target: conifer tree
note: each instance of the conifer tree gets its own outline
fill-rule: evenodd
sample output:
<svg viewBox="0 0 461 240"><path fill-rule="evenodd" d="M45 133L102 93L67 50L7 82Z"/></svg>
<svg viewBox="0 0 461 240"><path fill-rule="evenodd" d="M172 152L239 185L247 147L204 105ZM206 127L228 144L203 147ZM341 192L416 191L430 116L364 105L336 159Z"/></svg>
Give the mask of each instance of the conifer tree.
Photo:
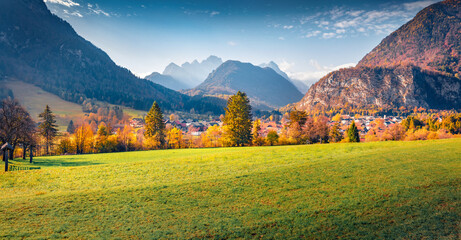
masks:
<svg viewBox="0 0 461 240"><path fill-rule="evenodd" d="M144 134L146 138L154 138L158 143L160 148L162 148L165 144L165 124L163 118L163 114L157 102L154 102L152 106L145 119L145 132Z"/></svg>
<svg viewBox="0 0 461 240"><path fill-rule="evenodd" d="M348 136L350 142L360 142L360 138L359 133L357 127L354 120L352 122L347 132Z"/></svg>
<svg viewBox="0 0 461 240"><path fill-rule="evenodd" d="M245 93L238 91L238 93L230 97L228 100L227 106L225 110L225 115L223 120L227 127L227 133L232 146L243 146L247 144L251 143L252 137L251 131L252 127L252 117L251 110L250 101Z"/></svg>
<svg viewBox="0 0 461 240"><path fill-rule="evenodd" d="M332 142L340 142L343 138L343 133L342 135L340 131L340 127L339 123L335 123L330 129L329 136L329 140Z"/></svg>
<svg viewBox="0 0 461 240"><path fill-rule="evenodd" d="M45 111L41 113L40 112L39 117L42 121L40 125L39 124L39 129L40 135L44 136L46 147L46 154L49 155L49 150L53 140L56 136L58 131L56 123L55 116L50 109L48 105L46 105Z"/></svg>
<svg viewBox="0 0 461 240"><path fill-rule="evenodd" d="M68 125L67 130L67 131L69 134L73 134L75 132L75 128L74 124L72 120L71 119Z"/></svg>

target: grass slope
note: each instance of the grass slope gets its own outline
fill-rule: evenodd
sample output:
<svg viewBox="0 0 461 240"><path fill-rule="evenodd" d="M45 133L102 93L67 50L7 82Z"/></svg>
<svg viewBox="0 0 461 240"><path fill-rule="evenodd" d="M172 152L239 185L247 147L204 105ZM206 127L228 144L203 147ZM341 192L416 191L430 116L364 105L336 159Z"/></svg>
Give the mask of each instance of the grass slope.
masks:
<svg viewBox="0 0 461 240"><path fill-rule="evenodd" d="M72 120L77 121L83 117L85 113L82 111L82 107L81 105L64 100L57 96L31 84L15 80L10 80L6 81L0 81L0 84L13 91L14 96L26 109L31 115L35 121L39 121L38 116L44 109L46 105L49 105L51 109L56 116L57 123L60 131L66 131L69 121ZM135 117L143 117L147 112L126 107L120 106L126 114ZM104 105L103 101L98 103ZM112 107L117 105L109 104Z"/></svg>
<svg viewBox="0 0 461 240"><path fill-rule="evenodd" d="M6 82L5 86L13 91L14 96L22 106L24 106L34 120L38 122L38 115L44 110L46 105L49 105L51 109L56 116L57 123L60 127L59 130L66 130L68 124L71 119L80 119L84 114L80 105L66 101L55 95L45 91L38 87L21 81L10 81L12 80Z"/></svg>
<svg viewBox="0 0 461 240"><path fill-rule="evenodd" d="M388 142L299 146L172 150L37 158L36 165L41 166L42 170L0 173L0 238L70 238L74 239L117 238L284 238L363 238L367 239L386 238L436 238L459 239L461 211L461 139L414 142ZM15 164L29 165L18 159Z"/></svg>

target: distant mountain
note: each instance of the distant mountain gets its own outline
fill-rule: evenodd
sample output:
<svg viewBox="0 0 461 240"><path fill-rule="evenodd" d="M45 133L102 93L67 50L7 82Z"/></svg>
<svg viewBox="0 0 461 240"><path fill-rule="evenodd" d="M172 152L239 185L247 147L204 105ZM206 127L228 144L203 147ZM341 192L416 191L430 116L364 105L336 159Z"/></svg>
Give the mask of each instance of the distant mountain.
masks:
<svg viewBox="0 0 461 240"><path fill-rule="evenodd" d="M267 67L272 69L280 75L294 84L300 92L304 94L308 91L309 87L307 84L300 80L292 79L284 72L283 72L275 62L271 61L269 63L265 63L258 65L263 68Z"/></svg>
<svg viewBox="0 0 461 240"><path fill-rule="evenodd" d="M188 62L184 63L180 66L174 63L170 63L163 72L163 75L168 75L181 82L187 84L188 88L192 88L197 86L204 81L209 74L219 66L223 63L221 58L215 56L211 56L199 63L196 59L190 63Z"/></svg>
<svg viewBox="0 0 461 240"><path fill-rule="evenodd" d="M402 107L421 107L435 109L461 109L461 81L460 77L461 65L460 57L461 53L461 0L448 0L431 5L419 12L416 17L383 40L375 49L363 58L355 68L344 69L330 73L311 87L303 99L296 105L299 109L312 110L317 108L340 107L346 104L363 107L372 105L385 108Z"/></svg>
<svg viewBox="0 0 461 240"><path fill-rule="evenodd" d="M293 84L270 68L263 68L255 66L249 63L244 63L236 61L226 61L208 76L204 82L197 87L186 92L191 95L220 96L226 96L234 94L239 90L245 92L249 97L254 107L265 110L281 107L298 101L302 98L302 94L298 90Z"/></svg>
<svg viewBox="0 0 461 240"><path fill-rule="evenodd" d="M146 80L135 77L130 71L115 64L106 53L78 35L68 23L54 15L48 10L43 0L1 0L0 5L0 76L25 81L73 102L81 103L85 98L93 98L115 104L123 105L145 110L149 108L154 100L158 102L164 110L181 110L188 111L192 109L201 112L213 111L217 113L222 112L223 105L220 101L207 99L192 98Z"/></svg>
<svg viewBox="0 0 461 240"><path fill-rule="evenodd" d="M164 75L157 72L155 72L151 74L144 78L155 83L163 86L170 89L177 91L190 88L190 86L168 75Z"/></svg>

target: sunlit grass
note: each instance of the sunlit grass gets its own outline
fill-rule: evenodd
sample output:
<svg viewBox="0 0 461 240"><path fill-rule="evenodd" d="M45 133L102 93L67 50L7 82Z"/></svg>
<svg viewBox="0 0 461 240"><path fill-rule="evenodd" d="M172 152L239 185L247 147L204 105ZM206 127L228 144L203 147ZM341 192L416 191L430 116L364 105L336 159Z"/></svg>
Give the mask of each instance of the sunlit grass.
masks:
<svg viewBox="0 0 461 240"><path fill-rule="evenodd" d="M435 238L446 237L455 239L460 234L461 196L461 139L414 142L390 142L296 146L171 150L37 158L34 166L41 166L41 170L15 172L0 175L0 238L128 238L260 238ZM16 164L29 165L17 159Z"/></svg>

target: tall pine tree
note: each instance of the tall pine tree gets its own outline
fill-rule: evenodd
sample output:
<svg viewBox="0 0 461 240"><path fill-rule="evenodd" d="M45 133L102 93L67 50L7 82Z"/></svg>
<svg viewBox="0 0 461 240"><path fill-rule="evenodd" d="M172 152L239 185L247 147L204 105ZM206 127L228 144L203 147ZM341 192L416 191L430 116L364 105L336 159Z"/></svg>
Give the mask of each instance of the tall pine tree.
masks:
<svg viewBox="0 0 461 240"><path fill-rule="evenodd" d="M56 123L55 116L50 109L48 105L46 105L45 111L41 113L40 112L39 117L42 121L40 125L39 124L39 129L40 135L44 136L46 147L46 154L49 155L49 151L52 144L53 140L56 136L58 131Z"/></svg>
<svg viewBox="0 0 461 240"><path fill-rule="evenodd" d="M145 132L144 134L146 138L152 138L157 142L158 142L160 148L164 147L165 145L165 124L163 118L163 114L157 102L154 102L152 106L145 119Z"/></svg>
<svg viewBox="0 0 461 240"><path fill-rule="evenodd" d="M347 132L348 136L350 142L360 142L360 138L359 133L357 127L354 120L352 122Z"/></svg>
<svg viewBox="0 0 461 240"><path fill-rule="evenodd" d="M74 124L72 120L71 119L68 125L67 130L67 131L69 134L73 134L75 132L75 128Z"/></svg>
<svg viewBox="0 0 461 240"><path fill-rule="evenodd" d="M243 146L247 144L251 143L252 137L251 128L252 130L252 119L250 101L245 93L238 91L238 93L230 97L228 101L225 116L223 120L227 127L227 133L231 143L234 146Z"/></svg>

